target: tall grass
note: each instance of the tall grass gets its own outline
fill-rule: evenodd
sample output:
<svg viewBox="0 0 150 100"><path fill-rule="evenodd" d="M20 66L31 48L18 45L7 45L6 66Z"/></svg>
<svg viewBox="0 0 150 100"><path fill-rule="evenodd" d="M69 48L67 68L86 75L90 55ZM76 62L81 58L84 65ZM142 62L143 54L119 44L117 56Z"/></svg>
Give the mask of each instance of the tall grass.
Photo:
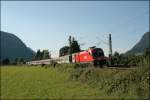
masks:
<svg viewBox="0 0 150 100"><path fill-rule="evenodd" d="M100 92L96 89L92 88L89 86L76 81L69 80L69 76L71 71L73 70L72 65L65 65L61 67L61 65L57 65L55 68L51 66L48 66L51 68L46 68L38 66L21 66L23 67L17 66L7 66L5 67L1 66L1 91L0 99L5 100L11 100L9 99L16 100L14 99L22 100L39 99L37 100L56 99L85 99L100 98L99 93Z"/></svg>
<svg viewBox="0 0 150 100"><path fill-rule="evenodd" d="M82 67L75 68L71 74L72 80L74 80L74 79L86 84L90 85L91 87L99 89L102 93L101 92L101 96L105 98L118 99L149 99L149 66L148 62L145 61L142 65L140 63L139 66L136 68L124 69L111 69L103 68L105 69L93 68L80 68Z"/></svg>
<svg viewBox="0 0 150 100"><path fill-rule="evenodd" d="M83 64L58 64L54 67L55 66L43 66L45 67L37 66L33 66L31 67L27 66L23 66L1 67L1 99L141 99L149 99L149 61L144 59L142 63L140 62L139 61L139 66L135 68L120 69L100 68L95 68L92 66L87 65Z"/></svg>

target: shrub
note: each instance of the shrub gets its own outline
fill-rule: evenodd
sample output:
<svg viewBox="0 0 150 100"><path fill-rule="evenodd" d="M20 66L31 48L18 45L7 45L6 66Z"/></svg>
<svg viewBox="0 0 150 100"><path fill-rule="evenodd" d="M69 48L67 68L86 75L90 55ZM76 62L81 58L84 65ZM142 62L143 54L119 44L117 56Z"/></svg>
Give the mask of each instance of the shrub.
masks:
<svg viewBox="0 0 150 100"><path fill-rule="evenodd" d="M104 91L104 94L107 96L114 98L118 97L121 98L126 98L135 99L139 98L142 99L149 98L149 71L148 62L145 61L142 66L137 67L132 69L126 69L122 70L118 69L103 69L88 67L89 68L83 67L81 67L82 65L77 64L72 67L74 67L71 73L71 76L72 80L77 80L87 84L94 88L98 88L100 91Z"/></svg>

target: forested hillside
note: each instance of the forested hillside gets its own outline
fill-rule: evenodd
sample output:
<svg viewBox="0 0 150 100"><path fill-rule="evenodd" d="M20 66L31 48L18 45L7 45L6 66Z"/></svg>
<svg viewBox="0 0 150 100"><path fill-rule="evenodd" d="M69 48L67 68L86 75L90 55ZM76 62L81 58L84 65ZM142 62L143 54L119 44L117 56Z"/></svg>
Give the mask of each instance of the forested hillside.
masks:
<svg viewBox="0 0 150 100"><path fill-rule="evenodd" d="M1 43L0 42L1 50L0 48L1 52L0 56L1 60L8 58L11 62L12 61L17 58L23 58L25 60L31 60L33 58L34 54L35 54L33 50L26 46L25 43L23 43L21 39L20 39L16 36L13 34L1 31L0 33Z"/></svg>
<svg viewBox="0 0 150 100"><path fill-rule="evenodd" d="M149 48L150 50L150 45L149 40L150 42L149 36L150 38L150 32L146 32L142 37L140 41L130 50L126 52L127 55L132 54L134 54L143 53L145 49Z"/></svg>

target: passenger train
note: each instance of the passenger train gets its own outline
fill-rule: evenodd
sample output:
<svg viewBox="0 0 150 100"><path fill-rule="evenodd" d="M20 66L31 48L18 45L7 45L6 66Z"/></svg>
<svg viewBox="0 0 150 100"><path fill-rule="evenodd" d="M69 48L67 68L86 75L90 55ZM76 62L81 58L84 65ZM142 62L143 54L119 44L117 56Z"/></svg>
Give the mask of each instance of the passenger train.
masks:
<svg viewBox="0 0 150 100"><path fill-rule="evenodd" d="M70 54L72 55L67 55L55 58L49 59L44 60L32 61L27 62L27 64L32 65L38 65L43 64L41 65L46 64L51 64L55 62L56 63L91 63L95 66L100 65L101 68L104 64L106 64L107 59L108 61L108 57L105 57L104 54L103 50L101 48L91 47L87 50L76 53Z"/></svg>

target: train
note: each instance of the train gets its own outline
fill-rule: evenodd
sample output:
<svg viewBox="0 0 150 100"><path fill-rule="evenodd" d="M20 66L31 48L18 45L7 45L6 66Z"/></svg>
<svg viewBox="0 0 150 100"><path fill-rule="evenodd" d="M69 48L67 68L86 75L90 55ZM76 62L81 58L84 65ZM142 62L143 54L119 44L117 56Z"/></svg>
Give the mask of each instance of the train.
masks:
<svg viewBox="0 0 150 100"><path fill-rule="evenodd" d="M106 64L106 63L108 59L109 58L105 56L103 50L101 48L91 47L86 50L76 53L74 53L69 55L65 55L60 57L48 59L43 60L31 61L27 62L27 64L32 65L42 65L56 63L54 64L59 63L57 64L66 63L90 63L94 65L95 66L99 66L101 67Z"/></svg>

